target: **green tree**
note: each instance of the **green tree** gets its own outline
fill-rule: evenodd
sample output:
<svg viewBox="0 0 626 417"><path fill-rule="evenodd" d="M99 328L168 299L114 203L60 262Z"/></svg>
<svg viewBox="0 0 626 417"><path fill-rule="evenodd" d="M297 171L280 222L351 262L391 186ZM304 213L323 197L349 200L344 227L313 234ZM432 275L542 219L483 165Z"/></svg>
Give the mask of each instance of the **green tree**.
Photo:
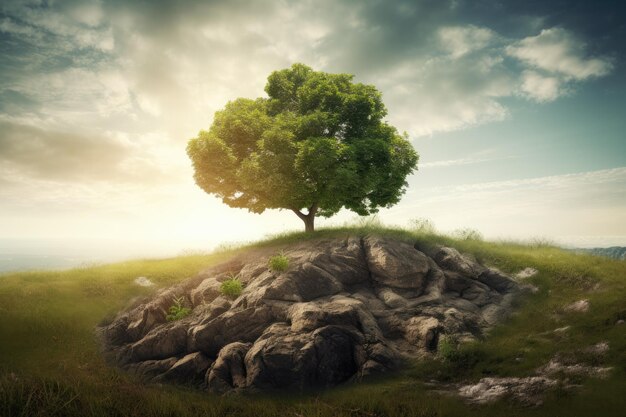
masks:
<svg viewBox="0 0 626 417"><path fill-rule="evenodd" d="M406 137L383 120L387 113L379 91L373 86L353 82L353 75L318 72L303 64L294 64L291 68L272 72L265 88L268 98L247 99L239 98L226 104L225 108L215 113L213 124L208 131L202 131L188 143L187 152L193 164L195 182L206 192L220 197L225 204L258 213L268 209L290 209L304 222L306 231L313 231L315 216L331 217L343 207L363 216L377 212L379 207L389 207L398 202L405 190L407 176L416 168L418 156Z"/></svg>

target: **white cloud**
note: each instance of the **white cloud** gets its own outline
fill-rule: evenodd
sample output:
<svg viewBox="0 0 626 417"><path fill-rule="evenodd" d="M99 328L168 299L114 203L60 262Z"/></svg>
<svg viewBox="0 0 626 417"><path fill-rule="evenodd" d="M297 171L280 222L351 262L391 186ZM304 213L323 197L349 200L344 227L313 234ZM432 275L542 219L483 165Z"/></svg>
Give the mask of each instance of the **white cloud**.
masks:
<svg viewBox="0 0 626 417"><path fill-rule="evenodd" d="M481 50L489 45L495 36L494 32L486 28L477 27L472 25L462 26L444 27L438 30L438 35L443 49L450 53L452 57L457 58L473 51Z"/></svg>
<svg viewBox="0 0 626 417"><path fill-rule="evenodd" d="M452 131L475 125L505 119L508 115L508 109L500 103L499 99L513 94L514 78L494 52L467 55L457 58L449 56L409 60L392 68L386 73L370 81L382 89L389 111L389 120L402 130L407 130L411 136L425 136L440 132Z"/></svg>
<svg viewBox="0 0 626 417"><path fill-rule="evenodd" d="M521 88L522 94L529 98L539 102L548 102L556 99L564 93L561 81L557 77L545 76L533 71L524 71L522 75L522 81Z"/></svg>
<svg viewBox="0 0 626 417"><path fill-rule="evenodd" d="M579 40L570 32L561 28L551 28L542 30L539 35L527 37L511 45L506 48L507 54L518 59L532 67L562 76L566 79L583 80L593 77L599 77L607 74L611 71L613 66L610 60L604 57L586 57L586 44Z"/></svg>

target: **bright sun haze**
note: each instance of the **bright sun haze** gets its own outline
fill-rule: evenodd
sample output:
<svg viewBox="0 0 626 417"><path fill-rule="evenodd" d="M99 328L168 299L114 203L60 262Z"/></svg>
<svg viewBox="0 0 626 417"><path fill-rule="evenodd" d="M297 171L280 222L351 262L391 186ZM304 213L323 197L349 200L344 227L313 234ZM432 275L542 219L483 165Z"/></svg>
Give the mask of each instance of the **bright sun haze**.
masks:
<svg viewBox="0 0 626 417"><path fill-rule="evenodd" d="M467 227L479 230L487 239L550 239L559 244L578 247L626 246L626 82L623 76L625 27L612 17L624 14L606 2L565 7L559 1L525 6L514 1L463 2L364 1L280 2L129 2L107 1L33 2L7 0L0 7L0 263L29 254L99 260L137 256L175 255L185 250L209 250L222 243L255 240L267 234L301 229L301 221L288 211L269 210L260 215L228 207L195 185L190 161L185 151L188 141L210 127L215 112L237 97L263 97L268 75L300 61L318 71L354 74L354 81L376 86L388 110L387 121L407 136L420 156L418 170L408 178L408 190L398 205L379 211L382 223L406 226L411 218L429 218L443 233ZM319 219L317 225L339 225L356 217L346 210L329 219Z"/></svg>

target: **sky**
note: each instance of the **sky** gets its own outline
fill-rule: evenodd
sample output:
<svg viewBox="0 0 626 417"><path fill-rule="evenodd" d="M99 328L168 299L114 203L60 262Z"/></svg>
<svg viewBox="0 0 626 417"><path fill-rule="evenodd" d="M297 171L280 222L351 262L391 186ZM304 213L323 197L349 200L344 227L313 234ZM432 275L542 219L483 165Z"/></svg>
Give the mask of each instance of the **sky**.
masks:
<svg viewBox="0 0 626 417"><path fill-rule="evenodd" d="M299 61L321 71L353 73L356 81L376 85L388 109L388 122L407 134L420 156L418 171L408 178L409 187L401 203L378 214L382 223L405 226L414 218L428 218L444 233L467 227L479 230L488 239L546 239L574 247L626 245L626 42L626 8L621 1L396 0L216 1L1 1L0 12L0 241L98 242L96 251L156 254L211 248L223 243L254 240L270 234L304 228L300 220L289 211L267 211L260 215L228 207L196 186L185 148L188 140L211 125L213 114L234 98L263 96L267 75ZM339 225L355 219L354 213L343 212L332 218L318 220L317 225Z"/></svg>

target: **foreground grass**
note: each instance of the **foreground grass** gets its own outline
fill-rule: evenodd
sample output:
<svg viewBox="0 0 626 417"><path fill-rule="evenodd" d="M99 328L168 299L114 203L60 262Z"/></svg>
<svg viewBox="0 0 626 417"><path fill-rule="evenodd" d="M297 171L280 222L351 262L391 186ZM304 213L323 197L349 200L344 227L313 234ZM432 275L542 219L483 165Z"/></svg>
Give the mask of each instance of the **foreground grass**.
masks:
<svg viewBox="0 0 626 417"><path fill-rule="evenodd" d="M617 320L626 318L626 263L602 258L569 253L550 246L472 241L368 226L322 230L312 236L296 233L283 235L242 248L226 250L207 255L194 255L162 260L143 260L63 271L7 274L0 276L0 415L7 416L395 416L588 416L595 415L622 416L626 405L626 325L614 325ZM427 244L444 243L474 254L481 261L511 274L531 265L541 272L529 280L540 289L538 293L521 301L517 314L493 332L484 342L464 347L454 361L431 360L413 364L400 374L368 383L347 385L333 390L295 395L232 396L220 397L170 386L145 385L125 374L109 367L102 360L93 330L97 324L125 306L135 297L149 294L156 290L139 287L132 282L137 276L146 276L162 288L194 275L200 270L251 248L275 248L279 250L304 239L341 236L355 234L377 233ZM434 379L452 385L462 380L476 380L483 376L527 376L559 352L580 356L580 348L607 340L611 348L605 358L580 358L615 369L607 380L573 380L582 387L574 392L558 389L549 394L544 405L537 408L527 408L505 401L486 406L468 406L449 394L435 392L423 383ZM565 313L562 306L582 298L590 299L591 309L586 314ZM554 333L554 328L570 326L569 331Z"/></svg>

